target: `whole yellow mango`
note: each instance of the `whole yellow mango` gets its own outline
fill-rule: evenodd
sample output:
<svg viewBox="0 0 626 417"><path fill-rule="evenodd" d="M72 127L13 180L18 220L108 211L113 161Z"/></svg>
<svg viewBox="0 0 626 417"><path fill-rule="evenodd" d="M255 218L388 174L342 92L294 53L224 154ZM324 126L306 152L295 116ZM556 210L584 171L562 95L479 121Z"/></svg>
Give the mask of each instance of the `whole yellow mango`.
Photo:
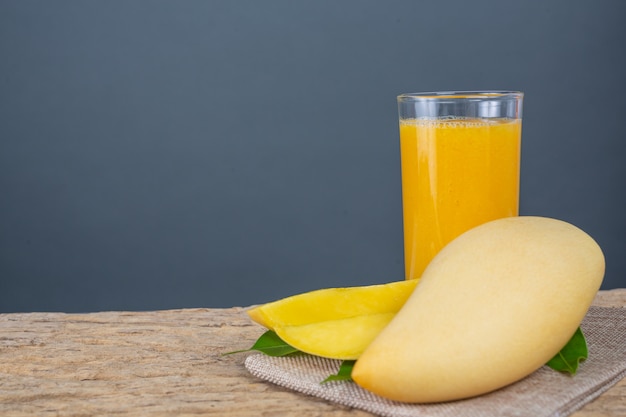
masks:
<svg viewBox="0 0 626 417"><path fill-rule="evenodd" d="M600 248L590 236L571 224L551 218L523 216L500 219L479 226L463 234L446 246L433 260L422 275L420 282L401 310L367 348L357 361L352 373L353 380L366 389L389 399L406 402L435 402L461 399L480 395L500 388L526 377L550 360L568 341L580 324L600 287L604 274L604 257Z"/></svg>

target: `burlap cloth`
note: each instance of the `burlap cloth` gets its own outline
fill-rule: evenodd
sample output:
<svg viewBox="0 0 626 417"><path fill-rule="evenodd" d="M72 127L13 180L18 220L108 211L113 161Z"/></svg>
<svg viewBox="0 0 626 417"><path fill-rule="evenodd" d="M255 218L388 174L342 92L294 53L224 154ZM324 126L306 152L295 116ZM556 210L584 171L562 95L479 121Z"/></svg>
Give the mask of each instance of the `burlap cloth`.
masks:
<svg viewBox="0 0 626 417"><path fill-rule="evenodd" d="M245 359L245 366L252 375L298 392L317 397L346 406L363 410L382 416L395 417L404 416L463 417L513 416L520 417L567 416L594 399L626 376L626 308L591 307L581 325L588 344L589 358L581 364L577 374L573 377L544 367L521 381L499 390L479 397L460 401L432 404L409 404L390 401L374 395L351 382L337 381L321 384L326 377L337 372L340 361L321 358L304 354L285 357L272 357L261 354L252 354Z"/></svg>

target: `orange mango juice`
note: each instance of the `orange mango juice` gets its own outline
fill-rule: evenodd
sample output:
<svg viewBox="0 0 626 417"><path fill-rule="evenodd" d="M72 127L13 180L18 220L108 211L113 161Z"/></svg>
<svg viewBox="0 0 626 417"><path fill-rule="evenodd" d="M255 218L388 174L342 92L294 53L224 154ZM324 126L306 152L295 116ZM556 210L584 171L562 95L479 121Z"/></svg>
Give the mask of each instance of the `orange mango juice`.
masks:
<svg viewBox="0 0 626 417"><path fill-rule="evenodd" d="M400 123L402 182L405 250L405 279L419 278L431 259L448 243L462 233L485 222L499 218L518 215L521 119L404 119Z"/></svg>

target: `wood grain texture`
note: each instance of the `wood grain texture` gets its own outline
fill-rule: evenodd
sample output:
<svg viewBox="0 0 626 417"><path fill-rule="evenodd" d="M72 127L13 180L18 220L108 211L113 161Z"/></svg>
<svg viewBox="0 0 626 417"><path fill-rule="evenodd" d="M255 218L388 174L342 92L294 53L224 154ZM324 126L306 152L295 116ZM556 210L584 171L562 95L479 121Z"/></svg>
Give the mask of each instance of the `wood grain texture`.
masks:
<svg viewBox="0 0 626 417"><path fill-rule="evenodd" d="M235 416L362 417L371 414L340 406L289 391L252 377L242 365L246 354L222 355L228 351L248 348L264 330L251 322L241 306L227 309L192 309L144 312L105 312L85 314L39 313L0 314L0 416L83 416L104 415L127 416L184 416L207 415ZM622 381L573 416L578 417L610 417L626 415L626 380ZM599 306L626 307L626 289L599 292L595 302Z"/></svg>

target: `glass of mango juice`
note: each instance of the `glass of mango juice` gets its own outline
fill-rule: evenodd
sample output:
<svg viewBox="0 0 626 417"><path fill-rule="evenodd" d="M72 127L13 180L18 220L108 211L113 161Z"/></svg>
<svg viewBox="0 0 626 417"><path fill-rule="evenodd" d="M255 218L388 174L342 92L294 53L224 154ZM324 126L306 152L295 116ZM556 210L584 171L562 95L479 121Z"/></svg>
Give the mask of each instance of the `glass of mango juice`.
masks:
<svg viewBox="0 0 626 417"><path fill-rule="evenodd" d="M405 266L405 279L419 278L431 259L448 243L463 232L488 221L518 215L521 131L523 93L514 91L478 91L474 92L438 92L402 94L398 96L401 155Z"/></svg>

